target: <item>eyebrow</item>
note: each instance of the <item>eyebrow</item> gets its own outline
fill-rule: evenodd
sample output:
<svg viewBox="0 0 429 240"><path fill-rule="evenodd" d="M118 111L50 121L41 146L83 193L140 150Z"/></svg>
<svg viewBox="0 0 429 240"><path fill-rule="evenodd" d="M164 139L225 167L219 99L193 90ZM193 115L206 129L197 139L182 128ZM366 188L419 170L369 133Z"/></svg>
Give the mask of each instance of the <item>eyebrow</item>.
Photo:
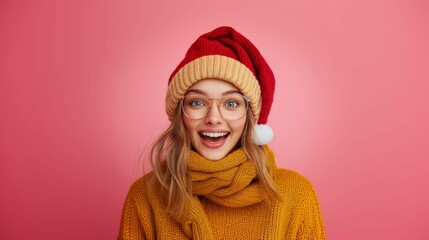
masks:
<svg viewBox="0 0 429 240"><path fill-rule="evenodd" d="M191 89L187 91L186 94L191 93L196 93L204 95L208 95L208 93L204 91L197 89ZM222 92L222 96L223 96L235 93L240 93L241 95L241 92L237 90L230 90L228 91L227 91L223 93Z"/></svg>

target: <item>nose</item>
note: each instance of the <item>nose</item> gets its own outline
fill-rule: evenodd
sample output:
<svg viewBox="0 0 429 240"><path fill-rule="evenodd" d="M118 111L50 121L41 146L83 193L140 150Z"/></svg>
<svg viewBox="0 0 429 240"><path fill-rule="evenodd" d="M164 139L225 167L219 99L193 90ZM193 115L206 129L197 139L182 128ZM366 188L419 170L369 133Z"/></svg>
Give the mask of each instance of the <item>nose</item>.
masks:
<svg viewBox="0 0 429 240"><path fill-rule="evenodd" d="M212 103L208 111L206 116L205 117L205 123L207 124L211 124L215 125L220 124L223 122L223 119L220 113L220 110L218 105L214 103Z"/></svg>

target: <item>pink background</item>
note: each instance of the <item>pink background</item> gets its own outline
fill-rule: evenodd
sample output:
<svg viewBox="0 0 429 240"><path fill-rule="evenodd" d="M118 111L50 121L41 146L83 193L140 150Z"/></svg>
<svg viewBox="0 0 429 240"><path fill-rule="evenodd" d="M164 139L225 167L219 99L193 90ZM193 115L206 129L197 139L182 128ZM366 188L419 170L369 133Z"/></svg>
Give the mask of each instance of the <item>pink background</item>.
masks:
<svg viewBox="0 0 429 240"><path fill-rule="evenodd" d="M0 2L0 158L0 239L114 239L118 231L122 205L130 184L141 175L144 164L138 157L168 124L164 111L164 101L167 79L191 43L201 34L221 25L232 25L255 43L270 64L277 78L275 101L269 120L275 132L275 138L272 144L279 165L300 172L312 181L318 193L329 239L428 239L429 205L429 69L429 5L427 1L333 1L187 1L4 1Z"/></svg>

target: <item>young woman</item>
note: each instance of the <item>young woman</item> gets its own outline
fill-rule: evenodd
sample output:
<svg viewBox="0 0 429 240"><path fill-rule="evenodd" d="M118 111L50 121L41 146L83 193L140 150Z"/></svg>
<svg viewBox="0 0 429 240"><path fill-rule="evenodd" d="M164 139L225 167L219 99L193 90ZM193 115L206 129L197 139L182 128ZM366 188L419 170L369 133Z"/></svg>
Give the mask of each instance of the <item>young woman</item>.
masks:
<svg viewBox="0 0 429 240"><path fill-rule="evenodd" d="M191 46L183 60L171 75L166 98L166 112L171 122L170 126L153 145L150 156L152 161L153 171L135 182L131 187L125 202L123 210L119 239L314 239L326 239L324 227L316 195L310 182L302 176L292 171L277 168L273 153L267 144L271 139L273 134L271 128L266 125L273 98L275 81L272 71L260 53L250 41L230 27L221 27L199 37Z"/></svg>

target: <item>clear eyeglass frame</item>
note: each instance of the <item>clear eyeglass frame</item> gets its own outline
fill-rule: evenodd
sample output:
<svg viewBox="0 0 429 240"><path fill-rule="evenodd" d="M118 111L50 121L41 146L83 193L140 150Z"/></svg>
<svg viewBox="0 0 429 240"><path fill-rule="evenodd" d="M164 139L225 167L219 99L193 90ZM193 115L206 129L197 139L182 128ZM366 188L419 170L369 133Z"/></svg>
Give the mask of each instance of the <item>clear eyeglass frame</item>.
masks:
<svg viewBox="0 0 429 240"><path fill-rule="evenodd" d="M207 98L205 95L199 94L190 93L185 95L180 98L180 102L183 114L189 118L196 120L203 119L207 115L211 108L214 101L218 102L217 103L218 111L224 120L236 120L240 119L245 116L248 110L250 101L247 97L241 94L237 93L229 94L220 99ZM198 105L191 105L192 104L200 104Z"/></svg>

